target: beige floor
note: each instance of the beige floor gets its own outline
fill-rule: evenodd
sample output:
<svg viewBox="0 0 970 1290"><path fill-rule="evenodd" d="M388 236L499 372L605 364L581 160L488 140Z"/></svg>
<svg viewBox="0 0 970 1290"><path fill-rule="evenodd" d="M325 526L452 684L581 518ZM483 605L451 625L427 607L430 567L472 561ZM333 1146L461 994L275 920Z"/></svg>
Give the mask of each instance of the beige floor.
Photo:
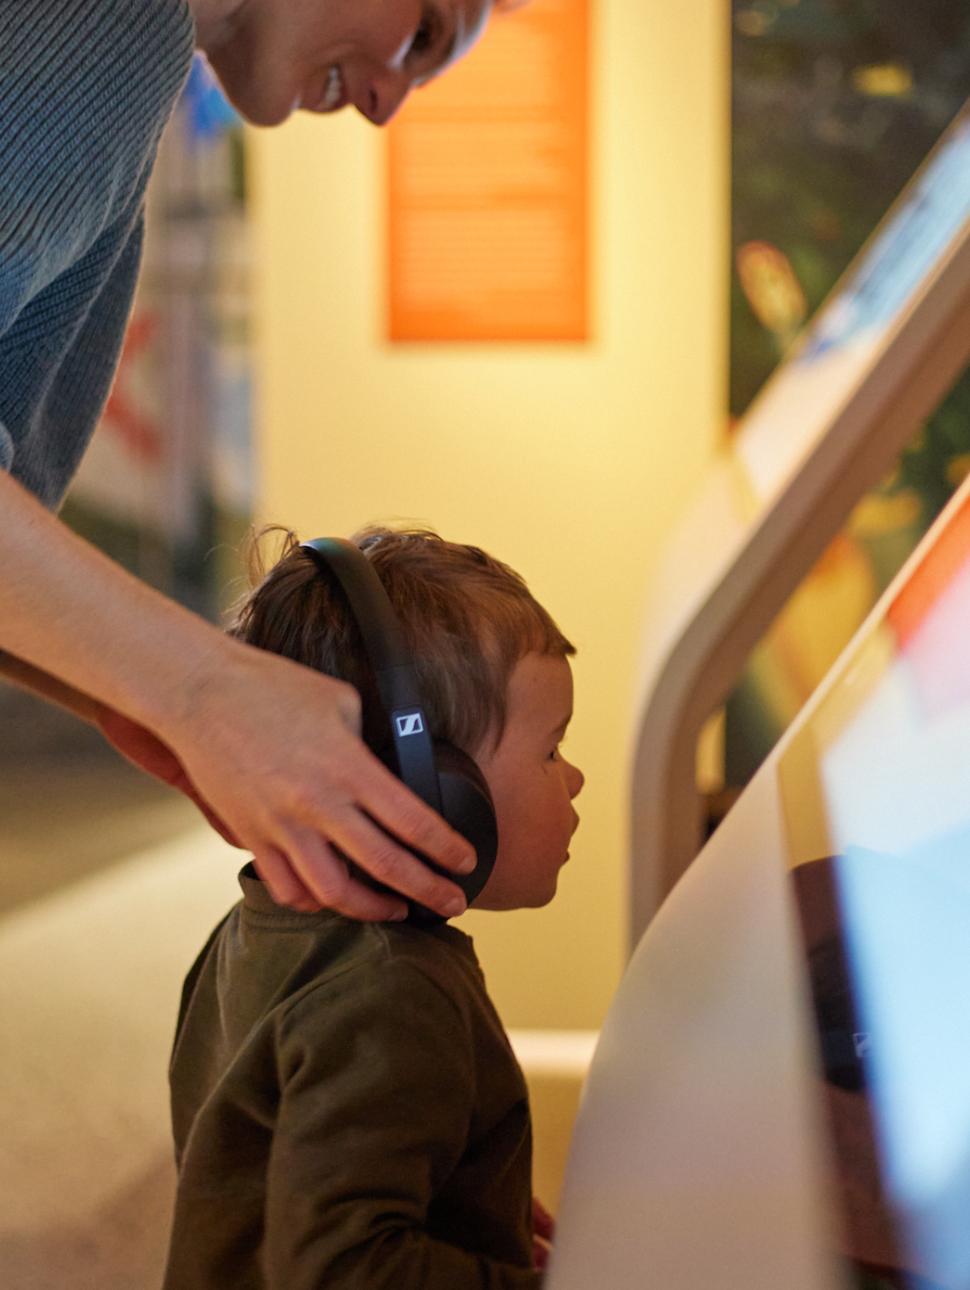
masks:
<svg viewBox="0 0 970 1290"><path fill-rule="evenodd" d="M152 1290L158 1285L173 1184L163 1081L179 983L201 937L231 898L235 865L186 799L136 770L111 751L90 727L21 693L0 685L0 1033L0 1286L5 1290ZM144 920L144 934L135 932L135 912Z"/></svg>
<svg viewBox="0 0 970 1290"><path fill-rule="evenodd" d="M172 1183L165 1080L168 1053L183 973L211 927L235 896L236 855L201 823L160 846L135 854L11 911L0 919L0 1014L3 1018L4 1059L0 1066L0 1139L3 1143L0 1183L0 1284L10 1290L142 1290L157 1286Z"/></svg>
<svg viewBox="0 0 970 1290"><path fill-rule="evenodd" d="M0 915L66 887L158 843L197 828L199 818L196 809L184 797L147 776L107 750L99 755L67 757L58 760L34 758L18 763L0 764Z"/></svg>

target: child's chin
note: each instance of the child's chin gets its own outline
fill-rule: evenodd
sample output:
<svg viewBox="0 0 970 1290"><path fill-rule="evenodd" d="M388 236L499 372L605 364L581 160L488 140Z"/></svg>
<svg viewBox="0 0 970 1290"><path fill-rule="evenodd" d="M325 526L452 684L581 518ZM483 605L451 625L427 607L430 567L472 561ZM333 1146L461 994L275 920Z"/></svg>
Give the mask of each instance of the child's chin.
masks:
<svg viewBox="0 0 970 1290"><path fill-rule="evenodd" d="M541 908L549 904L556 895L557 886L554 878L551 888L540 891L525 891L490 895L487 887L472 903L471 908L496 912Z"/></svg>
<svg viewBox="0 0 970 1290"><path fill-rule="evenodd" d="M523 908L541 908L547 905L553 900L557 893L557 877L552 882L551 887L540 893L536 893L535 898L521 904Z"/></svg>

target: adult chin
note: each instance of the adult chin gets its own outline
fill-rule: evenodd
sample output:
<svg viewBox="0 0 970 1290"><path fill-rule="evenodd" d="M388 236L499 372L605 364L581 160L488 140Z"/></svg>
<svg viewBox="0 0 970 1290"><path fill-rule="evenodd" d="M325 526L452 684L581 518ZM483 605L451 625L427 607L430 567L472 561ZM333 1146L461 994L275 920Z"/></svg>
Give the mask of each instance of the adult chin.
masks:
<svg viewBox="0 0 970 1290"><path fill-rule="evenodd" d="M275 127L284 124L297 108L295 104L273 107L260 104L249 104L230 99L233 105L248 124L258 127Z"/></svg>
<svg viewBox="0 0 970 1290"><path fill-rule="evenodd" d="M262 84L231 60L210 55L208 61L226 97L238 113L251 125L263 127L273 127L283 124L298 107L298 97L290 93Z"/></svg>
<svg viewBox="0 0 970 1290"><path fill-rule="evenodd" d="M276 127L286 122L299 105L295 101L254 94L248 88L238 92L219 78L228 99L237 112L251 125L259 127Z"/></svg>

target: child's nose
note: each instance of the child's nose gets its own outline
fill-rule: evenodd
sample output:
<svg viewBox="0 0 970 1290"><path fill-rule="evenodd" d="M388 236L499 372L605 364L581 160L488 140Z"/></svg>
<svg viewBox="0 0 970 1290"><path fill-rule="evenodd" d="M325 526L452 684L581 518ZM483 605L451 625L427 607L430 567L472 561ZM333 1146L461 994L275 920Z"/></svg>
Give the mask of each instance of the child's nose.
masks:
<svg viewBox="0 0 970 1290"><path fill-rule="evenodd" d="M569 794L571 799L575 798L584 786L585 778L582 772L575 766L568 763L568 776L567 781Z"/></svg>

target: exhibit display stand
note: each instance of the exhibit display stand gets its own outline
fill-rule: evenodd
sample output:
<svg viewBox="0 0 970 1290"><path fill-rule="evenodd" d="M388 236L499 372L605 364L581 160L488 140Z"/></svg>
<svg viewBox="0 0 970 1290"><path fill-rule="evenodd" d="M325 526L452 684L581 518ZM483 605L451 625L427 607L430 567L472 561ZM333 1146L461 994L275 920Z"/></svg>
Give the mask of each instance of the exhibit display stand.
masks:
<svg viewBox="0 0 970 1290"><path fill-rule="evenodd" d="M970 751L970 482L968 478L813 697L673 891L641 939L609 1012L586 1082L563 1191L549 1290L585 1290L591 1283L627 1290L658 1284L669 1290L847 1290L864 1286L960 1290L970 1285L970 1091L966 1076L970 1002L970 796L966 788Z"/></svg>
<svg viewBox="0 0 970 1290"><path fill-rule="evenodd" d="M694 760L700 727L728 692L751 648L863 493L874 484L970 360L970 116L964 110L903 194L789 360L779 369L706 479L673 539L648 603L632 776L631 935L636 948L605 1022L586 1082L565 1179L547 1289L707 1290L846 1290L871 1286L970 1287L970 1102L965 1075L970 1009L970 797L965 788L970 755L970 478L965 482L704 848Z"/></svg>
<svg viewBox="0 0 970 1290"><path fill-rule="evenodd" d="M696 747L703 725L727 695L757 641L865 492L879 480L970 360L970 114L965 108L895 204L792 354L768 382L733 438L715 461L673 536L645 603L639 693L633 736L630 933L631 947L699 850L703 839L702 803L696 787Z"/></svg>

